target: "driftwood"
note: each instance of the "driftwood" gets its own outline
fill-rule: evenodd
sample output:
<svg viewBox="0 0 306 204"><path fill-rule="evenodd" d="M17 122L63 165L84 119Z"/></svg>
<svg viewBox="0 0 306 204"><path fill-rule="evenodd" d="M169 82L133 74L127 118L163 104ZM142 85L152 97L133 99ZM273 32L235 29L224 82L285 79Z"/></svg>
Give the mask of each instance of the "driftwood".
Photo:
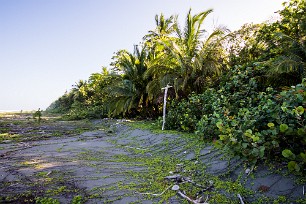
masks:
<svg viewBox="0 0 306 204"><path fill-rule="evenodd" d="M241 204L244 204L244 202L240 194L237 194L237 195L240 200Z"/></svg>
<svg viewBox="0 0 306 204"><path fill-rule="evenodd" d="M139 194L146 195L159 196L163 195L171 186L171 185L167 187L163 192L159 194L149 193L141 193Z"/></svg>
<svg viewBox="0 0 306 204"><path fill-rule="evenodd" d="M203 185L198 184L190 179L191 178L181 176L180 174L175 174L177 175L172 175L164 177L165 180L171 181L176 183L175 185L171 185L166 188L163 192L158 194L148 193L140 193L143 195L147 195L160 196L164 194L165 192L171 188L171 190L176 191L179 196L185 199L194 204L210 204L206 201L208 200L208 196L207 195L205 202L202 196L196 199L195 200L189 197L180 190L180 186L177 184L189 183L193 184L193 185L202 189L197 194L197 196L202 193L213 188L213 182L210 181L208 186L207 187L201 186ZM240 194L236 194L239 199L241 204L245 204L241 195ZM303 185L303 195L305 194L304 187Z"/></svg>
<svg viewBox="0 0 306 204"><path fill-rule="evenodd" d="M202 186L203 185L198 184L187 177L183 177L179 174L175 175L173 175L165 177L166 180L176 181L176 183L185 183L187 182L193 184L193 185L202 189L199 194L204 192L212 188L213 186L212 182L210 182L210 185L206 187ZM204 202L201 196L199 199L194 200L186 195L181 191L178 189L180 189L178 185L174 185L172 188L172 190L177 191L177 193L178 195L192 203L197 204L207 204L208 196Z"/></svg>
<svg viewBox="0 0 306 204"><path fill-rule="evenodd" d="M144 151L148 151L148 149L135 147L127 146L123 146L127 148L140 150Z"/></svg>
<svg viewBox="0 0 306 204"><path fill-rule="evenodd" d="M180 191L178 189L178 195L192 203L197 204L208 204L206 201L208 200L208 196L204 202L201 201L202 198L200 198L196 200L194 200L190 198Z"/></svg>
<svg viewBox="0 0 306 204"><path fill-rule="evenodd" d="M194 186L198 186L196 187L202 188L202 192L206 191L213 187L212 181L208 187L205 187L199 184L198 184L190 179L191 178L185 177L183 177L179 174L175 174L177 175L166 176L165 179L168 180L176 181L177 183L186 182L192 183Z"/></svg>
<svg viewBox="0 0 306 204"><path fill-rule="evenodd" d="M183 177L179 174L175 174L177 175L173 175L165 177L166 180L176 181L174 182L179 183L183 181Z"/></svg>

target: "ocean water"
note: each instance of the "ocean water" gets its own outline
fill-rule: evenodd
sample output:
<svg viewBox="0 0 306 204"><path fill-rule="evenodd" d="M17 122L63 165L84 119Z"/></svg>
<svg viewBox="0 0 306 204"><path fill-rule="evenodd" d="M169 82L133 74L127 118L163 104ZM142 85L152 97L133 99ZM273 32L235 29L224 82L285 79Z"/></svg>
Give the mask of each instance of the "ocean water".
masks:
<svg viewBox="0 0 306 204"><path fill-rule="evenodd" d="M21 113L21 110L0 110L0 113ZM35 110L22 110L23 113L33 112Z"/></svg>

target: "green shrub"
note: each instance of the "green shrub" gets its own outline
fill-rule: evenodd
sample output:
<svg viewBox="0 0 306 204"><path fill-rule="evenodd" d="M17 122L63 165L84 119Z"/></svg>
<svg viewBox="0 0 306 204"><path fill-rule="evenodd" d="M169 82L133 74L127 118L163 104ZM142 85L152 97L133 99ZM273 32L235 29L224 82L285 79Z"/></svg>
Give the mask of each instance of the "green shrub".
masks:
<svg viewBox="0 0 306 204"><path fill-rule="evenodd" d="M201 117L203 113L202 109L202 105L206 103L205 98L198 95L192 95L187 99L185 99L179 102L173 101L171 104L170 109L166 116L166 121L165 128L168 129L174 129L188 132L192 132L195 131L197 122Z"/></svg>
<svg viewBox="0 0 306 204"><path fill-rule="evenodd" d="M68 113L64 115L64 118L67 119L72 120L91 119L98 118L102 118L107 116L107 113L104 107L102 106L87 106L80 104L74 104L74 106L70 109Z"/></svg>
<svg viewBox="0 0 306 204"><path fill-rule="evenodd" d="M190 96L188 99L177 103L172 103L167 118L167 128L172 128L187 131L194 131L199 137L210 140L217 139L216 146L228 149L232 153L254 163L267 158L287 161L289 170L299 173L303 172L306 166L306 156L305 152L306 136L305 111L306 103L306 80L302 83L283 91L279 92L270 87L263 91L256 79L256 73L261 67L236 67L228 74L228 78L222 82L218 89L207 89L203 94Z"/></svg>
<svg viewBox="0 0 306 204"><path fill-rule="evenodd" d="M272 88L268 88L266 92L262 92L258 94L257 104L243 108L239 108L238 113L220 119L216 124L220 132L218 145L226 147L235 154L239 155L248 160L254 162L264 158L276 159L286 158L288 162L288 166L289 170L299 173L303 172L306 166L305 146L306 142L306 137L305 114L304 108L306 103L306 92L305 82L278 94L275 93Z"/></svg>

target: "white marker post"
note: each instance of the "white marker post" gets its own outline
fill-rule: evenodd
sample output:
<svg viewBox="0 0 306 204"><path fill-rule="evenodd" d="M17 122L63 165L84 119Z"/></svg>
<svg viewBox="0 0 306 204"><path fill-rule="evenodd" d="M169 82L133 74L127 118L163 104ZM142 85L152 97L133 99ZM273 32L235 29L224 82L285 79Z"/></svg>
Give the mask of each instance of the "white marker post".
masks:
<svg viewBox="0 0 306 204"><path fill-rule="evenodd" d="M162 130L164 130L165 123L166 117L166 110L167 96L168 88L172 87L173 86L169 86L169 84L165 87L161 89L166 91L164 93L164 97L163 112L163 119Z"/></svg>

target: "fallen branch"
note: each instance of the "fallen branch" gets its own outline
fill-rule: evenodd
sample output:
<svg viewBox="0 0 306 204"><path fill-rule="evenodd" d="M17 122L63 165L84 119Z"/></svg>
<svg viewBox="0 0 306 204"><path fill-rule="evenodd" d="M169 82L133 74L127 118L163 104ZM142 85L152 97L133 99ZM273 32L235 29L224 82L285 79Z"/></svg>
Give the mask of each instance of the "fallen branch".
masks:
<svg viewBox="0 0 306 204"><path fill-rule="evenodd" d="M183 198L184 198L190 202L196 204L209 204L206 202L208 198L207 197L206 201L202 202L198 199L196 200L194 200L190 198L180 191L176 192Z"/></svg>
<svg viewBox="0 0 306 204"><path fill-rule="evenodd" d="M142 195L146 195L159 196L163 195L171 186L172 188L172 185L171 185L167 187L163 192L159 194L149 193L139 193Z"/></svg>
<svg viewBox="0 0 306 204"><path fill-rule="evenodd" d="M143 150L144 151L148 151L148 149L141 148L128 146L124 146L124 147L132 149Z"/></svg>
<svg viewBox="0 0 306 204"><path fill-rule="evenodd" d="M241 204L244 204L244 202L240 194L237 194L237 195L240 200Z"/></svg>
<svg viewBox="0 0 306 204"><path fill-rule="evenodd" d="M202 188L204 188L203 190L207 189L207 191L210 187L211 189L211 186L207 187L205 189L205 187L201 185L196 183L190 179L184 177L183 180L187 181L187 182L191 183L196 186Z"/></svg>

